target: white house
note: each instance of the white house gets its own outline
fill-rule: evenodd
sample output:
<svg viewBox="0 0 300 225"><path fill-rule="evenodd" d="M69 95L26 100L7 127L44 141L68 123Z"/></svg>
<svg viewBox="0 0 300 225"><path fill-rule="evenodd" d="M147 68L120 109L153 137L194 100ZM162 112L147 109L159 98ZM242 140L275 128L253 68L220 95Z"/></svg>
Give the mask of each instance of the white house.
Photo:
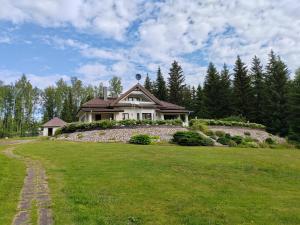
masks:
<svg viewBox="0 0 300 225"><path fill-rule="evenodd" d="M107 91L104 91L104 98L95 98L83 104L78 113L79 121L85 122L89 122L106 119L117 120L133 119L138 120L148 119L153 120L181 119L186 126L188 123L188 117L189 111L183 107L174 104L159 100L140 84L137 84L123 94L116 98L111 98L107 97Z"/></svg>
<svg viewBox="0 0 300 225"><path fill-rule="evenodd" d="M67 124L66 122L57 117L55 117L49 121L42 126L43 128L43 136L52 136L54 135L56 130L61 127L62 127Z"/></svg>

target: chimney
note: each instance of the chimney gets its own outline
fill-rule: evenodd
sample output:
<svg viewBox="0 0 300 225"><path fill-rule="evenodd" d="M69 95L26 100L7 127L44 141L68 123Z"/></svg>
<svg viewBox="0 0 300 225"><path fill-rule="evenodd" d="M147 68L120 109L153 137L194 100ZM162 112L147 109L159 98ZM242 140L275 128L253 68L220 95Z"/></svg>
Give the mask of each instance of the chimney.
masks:
<svg viewBox="0 0 300 225"><path fill-rule="evenodd" d="M104 100L107 100L107 96L108 88L107 87L103 87L103 96Z"/></svg>

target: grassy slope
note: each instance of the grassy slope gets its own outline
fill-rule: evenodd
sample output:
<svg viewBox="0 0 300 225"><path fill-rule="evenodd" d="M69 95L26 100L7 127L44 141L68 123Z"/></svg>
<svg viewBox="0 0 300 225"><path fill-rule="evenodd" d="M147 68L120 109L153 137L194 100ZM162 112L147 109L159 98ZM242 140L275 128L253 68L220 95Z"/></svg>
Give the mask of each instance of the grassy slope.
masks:
<svg viewBox="0 0 300 225"><path fill-rule="evenodd" d="M18 153L41 159L46 167L49 178L56 224L111 224L115 225L122 224L185 224L189 225L210 224L300 224L300 151L296 150L248 149L166 146L139 146L124 144L112 144L78 143L45 141L38 144L27 144L18 148Z"/></svg>
<svg viewBox="0 0 300 225"><path fill-rule="evenodd" d="M1 153L1 151L6 148L4 146L0 146L0 225L6 225L11 223L16 210L20 193L23 183L25 175L25 165L21 162L17 160L8 158Z"/></svg>

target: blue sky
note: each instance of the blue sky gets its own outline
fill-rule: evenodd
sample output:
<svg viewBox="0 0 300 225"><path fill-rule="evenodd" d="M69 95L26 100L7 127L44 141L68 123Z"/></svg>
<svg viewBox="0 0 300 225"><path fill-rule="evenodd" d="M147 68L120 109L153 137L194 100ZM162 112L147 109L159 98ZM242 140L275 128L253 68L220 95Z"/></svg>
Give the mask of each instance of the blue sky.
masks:
<svg viewBox="0 0 300 225"><path fill-rule="evenodd" d="M248 65L254 55L259 56L265 65L268 53L272 49L281 56L288 65L292 76L295 69L299 67L300 45L300 2L290 0L279 0L227 1L223 0L195 1L178 0L150 1L134 0L130 1L120 0L45 0L41 1L29 0L0 0L0 80L9 83L19 78L24 72L34 84L42 88L55 83L60 77L68 81L71 76L76 76L83 80L85 84L96 84L100 82L106 83L114 74L121 77L126 88L135 82L134 77L135 73L148 74L153 78L159 65L166 77L172 60L178 60L182 66L186 77L186 82L193 85L203 82L207 65L212 60L220 69L224 62L232 66L238 53Z"/></svg>

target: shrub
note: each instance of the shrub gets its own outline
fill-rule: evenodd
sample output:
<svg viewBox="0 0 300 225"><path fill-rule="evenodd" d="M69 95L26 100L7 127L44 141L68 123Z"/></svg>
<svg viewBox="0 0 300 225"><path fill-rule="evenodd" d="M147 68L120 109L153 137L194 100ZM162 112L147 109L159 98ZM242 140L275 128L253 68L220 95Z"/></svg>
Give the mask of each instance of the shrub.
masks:
<svg viewBox="0 0 300 225"><path fill-rule="evenodd" d="M251 133L248 131L247 131L243 133L245 134L243 135L247 136L251 136Z"/></svg>
<svg viewBox="0 0 300 225"><path fill-rule="evenodd" d="M231 137L230 133L226 133L225 136L225 138L231 139Z"/></svg>
<svg viewBox="0 0 300 225"><path fill-rule="evenodd" d="M227 117L220 120L224 121L228 121L243 122L247 122L247 121L245 117L237 116L229 116L231 117Z"/></svg>
<svg viewBox="0 0 300 225"><path fill-rule="evenodd" d="M55 134L53 135L57 136L61 134L62 134L62 129L61 128L58 128L55 130Z"/></svg>
<svg viewBox="0 0 300 225"><path fill-rule="evenodd" d="M78 139L82 139L84 137L82 133L78 133L77 136Z"/></svg>
<svg viewBox="0 0 300 225"><path fill-rule="evenodd" d="M258 148L259 146L259 144L255 142L248 142L244 145L246 145L246 147L254 148Z"/></svg>
<svg viewBox="0 0 300 225"><path fill-rule="evenodd" d="M197 122L201 122L207 125L225 126L231 126L246 127L260 129L265 129L265 126L260 124L255 123L251 123L238 121L220 120L208 119L194 119L190 121L190 126Z"/></svg>
<svg viewBox="0 0 300 225"><path fill-rule="evenodd" d="M205 132L202 132L208 136L212 137L216 135L215 134L214 132L210 130L206 130Z"/></svg>
<svg viewBox="0 0 300 225"><path fill-rule="evenodd" d="M228 145L230 147L237 147L237 143L232 140L229 140Z"/></svg>
<svg viewBox="0 0 300 225"><path fill-rule="evenodd" d="M193 131L177 131L173 136L173 142L174 142L180 145L191 146L211 146L213 145L213 141L211 139L207 138L204 137L197 132Z"/></svg>
<svg viewBox="0 0 300 225"><path fill-rule="evenodd" d="M234 136L231 138L235 143L240 144L243 142L243 137L239 136Z"/></svg>
<svg viewBox="0 0 300 225"><path fill-rule="evenodd" d="M271 144L276 144L276 141L273 139L269 137L265 139L265 142L268 144L273 145Z"/></svg>
<svg viewBox="0 0 300 225"><path fill-rule="evenodd" d="M225 132L221 131L217 131L215 132L216 136L221 137L225 137Z"/></svg>
<svg viewBox="0 0 300 225"><path fill-rule="evenodd" d="M223 145L229 145L229 142L233 140L230 139L225 137L219 137L217 141L219 143Z"/></svg>
<svg viewBox="0 0 300 225"><path fill-rule="evenodd" d="M204 133L208 131L208 128L206 124L202 122L198 121L196 121L192 124L191 129L200 131Z"/></svg>
<svg viewBox="0 0 300 225"><path fill-rule="evenodd" d="M149 145L151 142L151 137L149 135L143 134L137 134L139 135L135 135L130 138L129 143L136 144L145 145Z"/></svg>

